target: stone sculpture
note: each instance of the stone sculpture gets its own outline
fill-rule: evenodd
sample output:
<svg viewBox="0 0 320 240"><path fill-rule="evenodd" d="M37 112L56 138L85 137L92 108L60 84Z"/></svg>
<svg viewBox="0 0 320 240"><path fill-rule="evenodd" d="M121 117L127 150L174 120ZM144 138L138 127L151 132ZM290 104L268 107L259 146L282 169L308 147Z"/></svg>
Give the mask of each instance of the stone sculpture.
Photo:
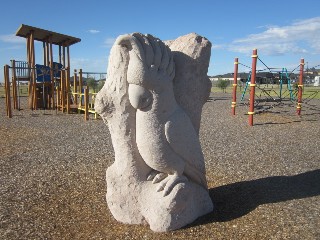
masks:
<svg viewBox="0 0 320 240"><path fill-rule="evenodd" d="M153 36L134 33L126 35L119 36L111 50L108 68L108 80L96 98L96 109L108 125L115 152L115 161L107 170L106 174L107 182L107 203L114 217L119 221L132 224L149 224L151 229L155 231L166 231L178 229L192 222L197 218L212 211L213 207L207 188L204 160L198 136L200 124L202 107L208 97L211 85L207 76L207 72L210 56L211 43L207 39L195 34L190 34L179 38L166 44Z"/></svg>

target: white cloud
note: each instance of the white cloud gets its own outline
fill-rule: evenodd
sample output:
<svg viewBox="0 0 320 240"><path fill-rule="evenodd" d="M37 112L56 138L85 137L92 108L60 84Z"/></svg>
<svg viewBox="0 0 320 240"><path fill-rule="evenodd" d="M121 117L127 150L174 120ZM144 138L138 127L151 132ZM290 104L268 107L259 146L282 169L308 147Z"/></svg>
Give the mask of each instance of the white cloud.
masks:
<svg viewBox="0 0 320 240"><path fill-rule="evenodd" d="M224 45L214 44L213 43L211 49L223 49L224 47Z"/></svg>
<svg viewBox="0 0 320 240"><path fill-rule="evenodd" d="M0 41L8 43L25 43L26 41L26 39L21 37L16 36L13 34L9 34L5 35L0 35Z"/></svg>
<svg viewBox="0 0 320 240"><path fill-rule="evenodd" d="M106 72L107 68L107 57L103 58L98 58L94 59L84 58L71 58L70 60L70 64L73 69L80 69L80 68L85 72Z"/></svg>
<svg viewBox="0 0 320 240"><path fill-rule="evenodd" d="M116 38L110 37L108 38L104 41L104 46L109 48L110 46L111 48L116 40Z"/></svg>
<svg viewBox="0 0 320 240"><path fill-rule="evenodd" d="M291 25L279 27L280 26L264 26L268 29L260 33L248 35L247 37L240 39L236 39L230 44L228 49L231 51L250 54L254 48L257 48L259 52L268 55L283 55L287 53L293 53L302 54L300 53L319 54L320 52L320 17L311 18L303 20L299 20L291 24Z"/></svg>
<svg viewBox="0 0 320 240"><path fill-rule="evenodd" d="M87 31L91 33L93 34L96 34L100 32L100 31L95 29L91 29Z"/></svg>

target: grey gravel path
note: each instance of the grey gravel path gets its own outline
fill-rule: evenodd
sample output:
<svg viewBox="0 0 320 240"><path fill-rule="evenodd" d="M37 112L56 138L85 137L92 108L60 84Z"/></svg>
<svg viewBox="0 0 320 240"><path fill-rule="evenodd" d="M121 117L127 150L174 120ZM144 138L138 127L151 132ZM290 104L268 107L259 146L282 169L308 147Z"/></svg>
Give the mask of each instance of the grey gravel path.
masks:
<svg viewBox="0 0 320 240"><path fill-rule="evenodd" d="M248 127L247 106L238 106L236 116L231 116L231 96L227 94L213 94L210 101L204 105L200 137L206 161L210 193L216 207L213 213L200 218L190 226L173 232L159 234L151 232L147 226L124 225L114 220L105 203L106 184L105 179L105 170L112 163L114 155L109 133L102 120L92 120L85 122L82 115L75 114L67 115L60 112L39 110L33 112L29 110L15 111L12 120L5 117L4 98L0 100L0 239L320 239L320 100L313 100L303 106L302 117L296 116L294 106L286 103L254 116L255 127Z"/></svg>

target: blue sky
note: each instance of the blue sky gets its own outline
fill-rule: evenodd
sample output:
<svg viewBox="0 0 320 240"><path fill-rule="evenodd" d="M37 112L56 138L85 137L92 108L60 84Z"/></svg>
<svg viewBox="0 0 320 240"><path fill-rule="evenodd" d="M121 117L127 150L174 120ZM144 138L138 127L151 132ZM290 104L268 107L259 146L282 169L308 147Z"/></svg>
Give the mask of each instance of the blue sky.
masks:
<svg viewBox="0 0 320 240"><path fill-rule="evenodd" d="M211 57L208 75L216 75L233 71L234 58L239 57L240 62L246 65L251 65L252 48L257 48L259 57L270 67L287 67L289 71L299 65L300 58L304 58L310 68L320 64L320 1L315 0L265 1L254 1L244 0L240 1L188 0L170 0L154 1L138 0L134 1L124 0L86 1L80 0L76 1L58 0L52 1L38 0L28 1L17 0L2 2L0 18L0 65L10 64L10 59L21 60L26 60L26 42L24 38L15 37L15 32L22 23L28 25L81 38L81 42L70 47L71 67L77 69L81 68L85 71L96 72L106 72L109 52L114 41L119 35L134 32L149 33L163 40L173 39L191 32L195 32L205 37L211 41L212 47ZM36 44L36 62L42 64L42 53L41 44ZM58 61L57 48L54 48L55 53L54 60ZM249 71L244 67L240 66L239 72ZM258 69L264 68L263 64L258 64Z"/></svg>

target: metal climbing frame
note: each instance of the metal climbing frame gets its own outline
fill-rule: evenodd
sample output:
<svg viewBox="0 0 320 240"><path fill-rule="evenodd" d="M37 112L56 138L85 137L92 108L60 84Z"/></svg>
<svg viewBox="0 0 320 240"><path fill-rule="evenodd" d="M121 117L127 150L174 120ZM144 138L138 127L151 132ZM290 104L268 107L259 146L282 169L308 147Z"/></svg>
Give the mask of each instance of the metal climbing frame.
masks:
<svg viewBox="0 0 320 240"><path fill-rule="evenodd" d="M282 68L282 72L280 74L280 93L279 98L280 96L280 102L282 99L282 94L283 80L283 76L284 74L287 80L287 88L289 92L291 102L295 100L294 91L292 88L291 81L290 77L288 73L287 68Z"/></svg>
<svg viewBox="0 0 320 240"><path fill-rule="evenodd" d="M250 83L251 75L251 70L248 75L245 87L241 96L241 101L245 100L244 99L244 97L246 93L248 87Z"/></svg>
<svg viewBox="0 0 320 240"><path fill-rule="evenodd" d="M297 113L299 116L301 113L302 97L303 77L303 73L304 59L301 59L300 65L296 68L289 74L286 68L282 68L280 75L280 91L279 95L272 89L267 90L263 88L259 88L260 90L260 98L262 93L271 99L277 102L281 102L283 97L282 88L284 75L287 80L287 88L289 92L291 102L294 101L296 93L297 91ZM254 110L255 104L255 100L256 74L257 70L256 69L258 59L272 74L272 71L270 70L275 68L270 68L258 57L257 53L257 49L254 49L252 56L252 67L249 67L239 62L237 57L235 60L235 65L234 78L237 78L238 68L239 64L251 69L248 75L247 81L241 97L241 101L243 101L246 92L249 85L250 85L249 112L248 111L249 119L249 125L253 127L253 115L255 114ZM292 89L290 74L295 71L299 67L300 67L298 91ZM236 83L234 83L232 105L232 114L235 115L236 93ZM274 91L278 98L279 99L275 99L272 95L270 91Z"/></svg>

